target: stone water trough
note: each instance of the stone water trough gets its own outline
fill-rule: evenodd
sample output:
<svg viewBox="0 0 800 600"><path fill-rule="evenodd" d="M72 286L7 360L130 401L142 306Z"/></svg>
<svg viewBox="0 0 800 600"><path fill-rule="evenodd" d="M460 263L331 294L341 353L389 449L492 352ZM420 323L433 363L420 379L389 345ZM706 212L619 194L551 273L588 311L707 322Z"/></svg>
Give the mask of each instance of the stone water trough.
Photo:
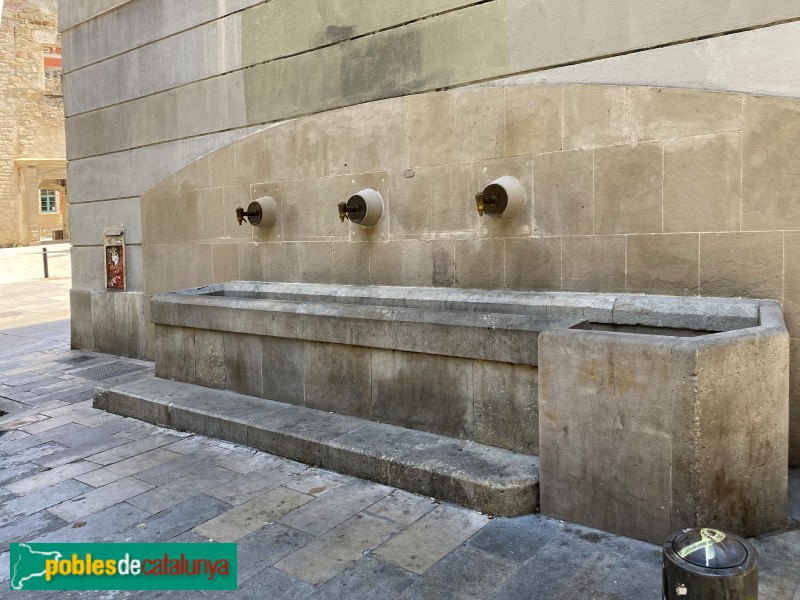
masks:
<svg viewBox="0 0 800 600"><path fill-rule="evenodd" d="M788 337L778 303L754 300L570 293L546 293L278 283L231 282L155 296L150 306L155 335L156 376L96 391L95 406L163 425L226 439L306 462L506 516L541 511L549 515L660 543L675 528L712 525L749 536L783 525L787 510L788 408Z"/></svg>

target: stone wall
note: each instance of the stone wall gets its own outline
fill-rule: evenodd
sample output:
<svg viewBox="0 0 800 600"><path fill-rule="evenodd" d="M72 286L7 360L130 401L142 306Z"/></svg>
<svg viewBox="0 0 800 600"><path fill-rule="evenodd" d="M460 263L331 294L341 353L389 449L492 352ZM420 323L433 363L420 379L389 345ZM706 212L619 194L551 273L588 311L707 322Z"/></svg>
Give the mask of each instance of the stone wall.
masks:
<svg viewBox="0 0 800 600"><path fill-rule="evenodd" d="M397 4L344 0L222 0L208 4L187 0L95 0L62 3L73 257L73 344L137 356L145 355L145 262L141 195L192 161L289 117L438 89L478 85L503 85L513 76L538 80L651 84L800 96L800 55L794 42L800 22L800 8L794 0L755 2L625 0L613 3L518 0L413 0ZM405 285L425 280L444 285L556 286L555 274L547 260L531 269L513 253L535 246L559 258L558 285L567 289L594 288L597 277L622 289L671 289L679 284L686 293L740 293L739 280L761 279L742 288L748 294L774 295L775 269L725 262L714 285L701 279L717 268L702 260L710 244L721 257L730 243L744 256L748 245L771 257L791 245L791 234L766 234L784 228L778 209L777 224L763 223L751 231L759 215L729 210L700 217L703 229L692 228L691 218L676 216L692 199L673 195L664 207L663 227L646 208L632 216L622 210L619 231L613 223L623 204L591 217L591 231L599 240L581 241L588 230L587 218L561 230L560 213L541 217L544 228L499 240L453 206L433 205L426 226L415 211L395 217L383 245L354 244L328 221L313 224L314 244L329 244L320 261L299 243L308 232L307 220L285 234L281 248L299 250L283 259L295 277L329 272L333 281L349 281L348 259L380 264L382 255L403 263L383 273L371 268L368 281L394 280L396 267L406 276ZM592 153L591 171L636 160L652 167L652 175L695 165L691 152L714 154L708 176L695 169L691 179L698 193L722 184L722 192L736 197L735 179L720 179L733 163L741 130L722 125L707 149L693 131L664 134L670 119L691 121L690 115L660 115L656 101L651 113L634 114L634 93L603 91L614 119L583 137L563 133L569 156L538 167L560 170L566 160L579 176L570 186L588 186L586 149L629 142L652 142L649 150ZM528 147L512 134L501 143L476 130L473 137L456 139L460 152L438 169L462 184L457 197L473 195L474 181L492 172L459 172L475 160L546 153L553 145ZM101 293L103 228L124 226L128 245L129 292L108 297ZM274 178L254 163L252 179L230 175L237 151L229 147L218 156L220 178L199 185L225 184L229 208L249 195L248 184ZM663 247L687 259L664 276L650 278L646 272ZM200 248L222 276L228 274L235 247ZM386 154L382 164L360 158L356 170L398 172L403 159ZM481 261L505 261L501 276L482 279ZM573 108L582 118L603 120L602 110L591 115L592 99ZM313 212L316 189L301 181L308 202L301 210ZM407 184L428 187L423 168ZM191 274L199 257L179 255ZM589 256L602 272L583 268L581 256ZM669 243L669 237L687 233L688 245ZM175 281L193 280L175 263ZM489 108L487 129L501 127ZM495 147L486 155L472 147L485 143ZM330 177L340 195L346 179ZM658 167L656 146L663 147L664 165ZM399 189L396 175L380 184ZM635 128L652 117L651 132ZM522 172L537 165L515 159ZM330 167L313 177L342 173ZM223 235L243 236L225 224ZM685 147L671 146L672 138L683 140ZM370 180L365 174L349 186ZM671 180L662 182L669 197ZM526 135L540 136L534 125ZM779 268L783 296L784 267ZM427 165L424 155L414 168ZM657 233L651 240L638 234Z"/></svg>
<svg viewBox="0 0 800 600"><path fill-rule="evenodd" d="M793 141L800 135L800 101L661 89L590 86L518 86L458 90L387 100L303 118L250 136L193 163L142 196L144 281L140 282L147 299L155 293L236 279L351 284L437 286L493 289L616 292L767 298L782 301L795 349L800 335L800 213L793 209L800 158ZM507 223L476 215L473 196L496 177L514 174L526 187L527 201L520 215ZM336 204L366 186L379 189L387 205L383 220L371 230L337 220ZM237 224L233 210L264 194L278 202L278 222L268 231ZM800 461L800 417L794 388L793 461ZM115 323L120 336L142 336L142 325ZM99 298L73 292L90 312L101 310ZM102 326L95 324L95 339L75 339L78 344L100 345Z"/></svg>
<svg viewBox="0 0 800 600"><path fill-rule="evenodd" d="M46 94L42 48L43 44L58 44L58 35L56 29L56 0L46 0L35 2L28 0L5 0L0 21L0 151L0 247L15 244L25 244L39 240L38 214L29 219L27 202L21 195L21 177L16 160L22 158L65 158L63 100L62 96Z"/></svg>
<svg viewBox="0 0 800 600"><path fill-rule="evenodd" d="M141 270L139 196L162 179L198 157L262 127L265 122L383 97L468 84L525 72L547 73L572 63L598 64L598 77L580 75L580 81L603 81L606 56L651 56L656 46L688 48L680 60L694 57L708 69L686 80L670 79L670 85L754 90L746 84L758 73L771 73L769 93L800 93L800 84L794 86L792 54L757 53L716 47L696 53L688 41L702 38L714 41L796 25L800 10L792 0L763 3L747 0L732 7L727 0L671 3L627 0L611 5L584 0L576 3L524 0L417 0L392 4L347 0L320 3L313 0L224 0L202 4L193 0L89 0L62 3L60 20L65 50L65 75L75 251L75 288L92 289L96 280L88 266L99 264L103 226L128 227L132 269ZM718 68L721 62L744 66L742 73ZM778 42L768 37L762 44L779 52ZM613 72L628 78L632 70L624 67ZM777 73L771 68L779 62L787 67ZM675 64L670 57L658 64Z"/></svg>

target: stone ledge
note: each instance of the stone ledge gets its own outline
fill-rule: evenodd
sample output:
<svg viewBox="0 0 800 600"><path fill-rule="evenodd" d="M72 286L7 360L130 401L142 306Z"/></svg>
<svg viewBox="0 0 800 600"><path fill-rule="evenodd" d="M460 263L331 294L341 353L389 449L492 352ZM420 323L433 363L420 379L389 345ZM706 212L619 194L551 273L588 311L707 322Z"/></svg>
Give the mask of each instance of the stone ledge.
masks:
<svg viewBox="0 0 800 600"><path fill-rule="evenodd" d="M227 391L215 390L181 382L149 377L109 388L94 388L94 407L160 425L223 439L310 464L463 505L469 508L500 516L514 516L538 511L539 499L538 458L468 441L272 401Z"/></svg>

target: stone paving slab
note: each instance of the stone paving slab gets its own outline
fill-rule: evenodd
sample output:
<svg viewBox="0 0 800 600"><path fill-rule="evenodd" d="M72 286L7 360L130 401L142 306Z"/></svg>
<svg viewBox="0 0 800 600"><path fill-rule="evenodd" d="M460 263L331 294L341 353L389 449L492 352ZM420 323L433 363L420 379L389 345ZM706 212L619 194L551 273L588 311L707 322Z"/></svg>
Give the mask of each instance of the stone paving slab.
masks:
<svg viewBox="0 0 800 600"><path fill-rule="evenodd" d="M51 507L79 496L91 490L92 487L74 480L68 479L57 484L4 502L0 508L0 522L7 523Z"/></svg>
<svg viewBox="0 0 800 600"><path fill-rule="evenodd" d="M240 539L237 544L238 558L238 573L240 582L244 581L266 568L274 564L308 544L315 539L313 535L292 528L280 523L272 523Z"/></svg>
<svg viewBox="0 0 800 600"><path fill-rule="evenodd" d="M152 485L129 477L92 490L78 498L61 503L47 509L51 513L67 521L75 521L108 507L115 505L123 501L152 489Z"/></svg>
<svg viewBox="0 0 800 600"><path fill-rule="evenodd" d="M71 406L52 395L38 407L33 398L45 396L34 387L23 401L3 403L17 412L0 419L6 426L24 414L34 417L30 423L71 416L62 424L30 434L14 426L0 437L0 460L7 461L10 478L0 485L0 598L96 599L311 598L315 599L436 598L655 600L661 597L660 547L537 515L491 519L472 510L288 460L249 448L196 435L183 436L130 418L96 411L84 399ZM238 592L106 592L8 593L10 541L72 542L137 540L142 541L209 542L210 534L236 537L240 562ZM800 600L800 526L795 522L790 528L753 539L761 557L760 597L769 600ZM21 369L59 378L76 366L63 361L88 354L99 364L120 358L70 350L63 338L43 347L19 344L0 362L0 382L7 371ZM50 512L56 507L83 513L79 498L98 498L91 512L67 521ZM800 515L800 470L789 471L792 515ZM76 378L58 390L66 395L93 382ZM130 449L108 452L149 438L130 456ZM35 330L31 335L58 337L58 326L50 334ZM104 454L103 465L85 459ZM145 487L147 491L123 500L119 499ZM26 340L24 327L13 338ZM116 472L127 476L108 481Z"/></svg>
<svg viewBox="0 0 800 600"><path fill-rule="evenodd" d="M284 517L280 522L320 537L339 524L372 505L393 491L388 487L359 480L355 480L336 488L319 498L311 498L312 502L307 506Z"/></svg>
<svg viewBox="0 0 800 600"><path fill-rule="evenodd" d="M86 461L78 461L35 474L30 477L26 478L5 486L6 489L15 494L25 495L36 490L51 488L57 484L93 470L100 468L100 465Z"/></svg>
<svg viewBox="0 0 800 600"><path fill-rule="evenodd" d="M458 511L449 506L440 506L412 524L406 529L373 552L373 556L417 574L425 572L487 524L488 518L477 513Z"/></svg>
<svg viewBox="0 0 800 600"><path fill-rule="evenodd" d="M278 487L242 504L219 516L194 528L193 532L219 542L234 542L272 522L276 521L282 516L311 501L313 497L282 487Z"/></svg>

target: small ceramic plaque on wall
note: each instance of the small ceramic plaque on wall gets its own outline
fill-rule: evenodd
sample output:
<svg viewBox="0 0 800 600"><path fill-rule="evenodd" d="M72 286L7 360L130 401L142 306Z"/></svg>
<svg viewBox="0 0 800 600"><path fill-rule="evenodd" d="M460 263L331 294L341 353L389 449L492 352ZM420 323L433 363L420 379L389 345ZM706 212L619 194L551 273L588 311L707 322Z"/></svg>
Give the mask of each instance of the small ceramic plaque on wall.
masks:
<svg viewBox="0 0 800 600"><path fill-rule="evenodd" d="M124 237L124 229L120 228L118 229L106 229L104 232L104 257L105 287L109 290L126 290L126 282L125 248Z"/></svg>

